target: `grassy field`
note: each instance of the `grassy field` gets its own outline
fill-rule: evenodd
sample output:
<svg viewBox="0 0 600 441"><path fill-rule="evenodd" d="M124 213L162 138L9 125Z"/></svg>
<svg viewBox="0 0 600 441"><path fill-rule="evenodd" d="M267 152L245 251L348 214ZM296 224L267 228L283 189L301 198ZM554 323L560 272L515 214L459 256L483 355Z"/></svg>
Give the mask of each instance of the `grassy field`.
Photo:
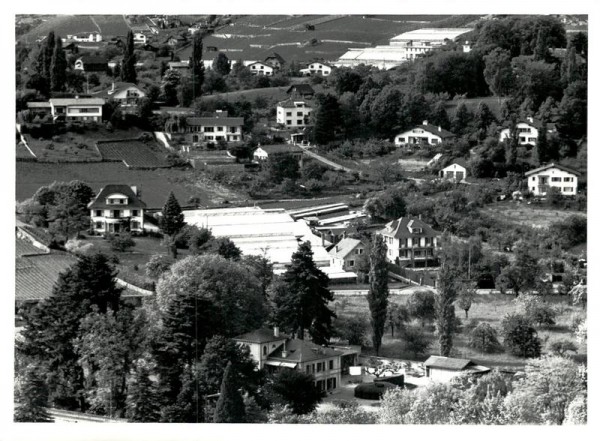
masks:
<svg viewBox="0 0 600 441"><path fill-rule="evenodd" d="M537 205L528 205L524 203L504 202L500 202L491 205L487 205L482 211L494 217L510 223L529 226L536 228L547 228L551 223L563 220L572 215L580 215L586 217L586 212L561 210L553 209Z"/></svg>
<svg viewBox="0 0 600 441"><path fill-rule="evenodd" d="M489 323L498 330L504 316L516 310L513 296L497 294L482 294L477 296L469 312L469 320ZM507 353L486 354L475 351L468 347L468 333L462 332L455 335L453 351L451 355L455 357L472 359L477 362L490 367L506 367L520 369L525 365L526 359L519 358ZM547 299L559 312L556 325L548 328L538 328L538 335L544 343L543 349L545 353L548 339L558 337L572 338L572 332L570 328L575 318L585 316L585 312L581 308L568 305L565 297L556 296ZM385 357L423 361L430 355L439 354L439 348L433 327L425 325L425 332L432 344L425 356L416 357L405 349L403 341L396 334L393 338L389 332L384 336L380 355ZM366 296L355 296L334 299L334 308L337 315L349 317L362 316L367 318L369 313ZM408 300L408 295L392 295L389 300L398 304L404 304ZM578 359L585 360L588 351L583 347L577 354ZM457 309L456 314L462 320L463 325L468 323L462 310ZM363 348L363 353L372 354L372 348Z"/></svg>
<svg viewBox="0 0 600 441"><path fill-rule="evenodd" d="M219 197L218 190L211 189L203 183L193 170L177 170L169 169L147 170L129 170L121 163L56 164L21 162L16 162L16 200L21 201L32 196L39 187L58 181L82 180L87 183L96 191L105 185L118 183L136 185L141 189L142 198L149 208L162 208L171 190L175 195L182 205L186 205L190 197L199 197L202 205L213 205L215 199Z"/></svg>
<svg viewBox="0 0 600 441"><path fill-rule="evenodd" d="M106 142L98 143L98 149L104 160L123 160L129 167L136 168L152 168L169 167L164 158L168 150L160 147L157 143L152 141L147 143L141 141L133 140L122 142Z"/></svg>
<svg viewBox="0 0 600 441"><path fill-rule="evenodd" d="M84 32L100 32L105 40L110 36L124 36L128 33L129 28L122 15L58 15L49 18L41 24L27 33L19 37L19 41L23 41L32 42L36 39L48 35L49 31L54 31L57 36L65 37L70 34L74 34Z"/></svg>

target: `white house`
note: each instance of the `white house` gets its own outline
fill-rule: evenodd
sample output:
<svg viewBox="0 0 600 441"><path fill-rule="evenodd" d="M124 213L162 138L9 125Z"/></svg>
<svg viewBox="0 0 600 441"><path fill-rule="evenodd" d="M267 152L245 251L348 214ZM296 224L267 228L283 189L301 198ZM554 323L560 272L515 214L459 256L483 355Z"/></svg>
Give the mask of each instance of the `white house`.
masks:
<svg viewBox="0 0 600 441"><path fill-rule="evenodd" d="M568 196L573 196L577 193L578 177L582 173L559 164L552 163L532 170L524 173L528 180L527 185L528 189L536 196L545 196L550 187L558 188L563 195Z"/></svg>
<svg viewBox="0 0 600 441"><path fill-rule="evenodd" d="M467 176L467 170L465 161L461 159L457 159L447 166L440 171L440 177L444 179L454 180L458 182L465 180Z"/></svg>
<svg viewBox="0 0 600 441"><path fill-rule="evenodd" d="M454 134L444 129L440 126L430 125L426 119L421 126L419 125L409 130L399 134L394 139L394 143L396 146L417 145L435 145L440 144L445 141L451 140L455 138Z"/></svg>
<svg viewBox="0 0 600 441"><path fill-rule="evenodd" d="M144 33L140 32L135 32L133 35L133 40L134 44L146 44L148 40L146 35Z"/></svg>
<svg viewBox="0 0 600 441"><path fill-rule="evenodd" d="M84 32L76 34L68 34L65 41L86 42L102 42L102 35L98 32L93 32L89 33Z"/></svg>
<svg viewBox="0 0 600 441"><path fill-rule="evenodd" d="M409 60L416 58L417 56L428 52L435 48L442 46L448 42L456 41L458 37L473 30L472 28L425 28L407 32L394 37L390 41L391 46L403 47L405 51L405 57Z"/></svg>
<svg viewBox="0 0 600 441"><path fill-rule="evenodd" d="M139 194L136 187L127 185L117 184L111 184L102 188L96 197L87 205L90 210L91 228L94 232L102 234L109 234L129 231L134 232L141 233L145 231L144 214L146 204L139 198Z"/></svg>
<svg viewBox="0 0 600 441"><path fill-rule="evenodd" d="M303 149L294 145L286 144L279 144L275 145L266 145L260 146L254 151L253 155L253 159L258 162L263 162L278 156L291 156L298 160L301 160L303 153Z"/></svg>
<svg viewBox="0 0 600 441"><path fill-rule="evenodd" d="M96 56L84 55L76 60L74 64L74 70L78 70L89 73L90 72L106 72L108 66L108 62L105 58L100 56Z"/></svg>
<svg viewBox="0 0 600 441"><path fill-rule="evenodd" d="M257 363L259 368L272 372L278 371L282 369L292 369L313 375L315 379L315 385L322 391L332 391L341 386L342 356L348 355L355 360L356 350L343 351L318 345L306 340L288 337L280 332L276 326L274 330L266 329L260 329L232 338L236 343L249 348L252 359Z"/></svg>
<svg viewBox="0 0 600 441"><path fill-rule="evenodd" d="M113 82L110 88L99 93L98 96L107 99L111 99L118 103L123 107L130 107L137 106L140 100L146 96L145 92L133 83L119 82Z"/></svg>
<svg viewBox="0 0 600 441"><path fill-rule="evenodd" d="M285 63L285 61L278 53L274 52L266 57L265 56L264 63L272 67L276 70L278 70L282 68Z"/></svg>
<svg viewBox="0 0 600 441"><path fill-rule="evenodd" d="M305 76L315 76L313 75L329 76L332 71L332 66L326 63L319 62L310 63L306 68L300 69L301 74Z"/></svg>
<svg viewBox="0 0 600 441"><path fill-rule="evenodd" d="M424 363L426 371L426 377L432 381L437 382L447 382L456 376L464 374L481 375L490 371L490 368L479 365L470 360L438 356L430 356Z"/></svg>
<svg viewBox="0 0 600 441"><path fill-rule="evenodd" d="M440 247L440 233L432 229L429 225L417 218L412 218L407 216L390 222L382 229L375 233L382 236L388 248L387 257L388 261L395 263L407 263L411 262L415 264L414 266L425 266L429 260L435 259L435 253Z"/></svg>
<svg viewBox="0 0 600 441"><path fill-rule="evenodd" d="M66 121L74 121L87 122L94 121L98 122L102 120L102 107L105 103L105 100L101 98L51 98L49 101L53 118L55 119L64 115Z"/></svg>
<svg viewBox="0 0 600 441"><path fill-rule="evenodd" d="M276 72L274 67L268 64L258 61L253 63L252 63L247 66L252 75L256 75L271 76Z"/></svg>
<svg viewBox="0 0 600 441"><path fill-rule="evenodd" d="M231 142L243 141L242 127L245 120L241 117L233 117L229 116L227 111L217 110L214 114L205 116L186 118L186 141L194 144L204 142L224 141Z"/></svg>
<svg viewBox="0 0 600 441"><path fill-rule="evenodd" d="M310 121L310 116L313 109L304 101L290 98L277 104L276 122L279 124L283 124L286 128L302 128L308 125Z"/></svg>
<svg viewBox="0 0 600 441"><path fill-rule="evenodd" d="M360 240L351 238L344 238L333 247L329 252L331 258L329 266L343 269L345 271L354 271L358 263L358 258L365 253L365 246Z"/></svg>
<svg viewBox="0 0 600 441"><path fill-rule="evenodd" d="M526 120L517 122L516 126L517 128L519 138L518 145L530 145L535 146L537 142L539 131L542 127L542 122L532 117L527 117ZM511 137L510 128L503 128L500 133L499 141L508 141ZM555 124L551 123L547 123L547 133L550 134L556 132Z"/></svg>

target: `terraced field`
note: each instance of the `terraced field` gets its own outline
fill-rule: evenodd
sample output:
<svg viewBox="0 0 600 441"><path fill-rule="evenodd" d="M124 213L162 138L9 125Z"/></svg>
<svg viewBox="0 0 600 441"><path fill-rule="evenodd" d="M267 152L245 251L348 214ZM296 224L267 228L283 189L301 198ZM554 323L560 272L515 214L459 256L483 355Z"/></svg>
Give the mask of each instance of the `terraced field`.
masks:
<svg viewBox="0 0 600 441"><path fill-rule="evenodd" d="M108 161L123 161L127 167L137 169L148 169L169 167L164 158L165 152L161 152L159 148L153 145L136 140L127 141L99 142L97 145L103 160Z"/></svg>
<svg viewBox="0 0 600 441"><path fill-rule="evenodd" d="M122 15L59 15L48 19L40 25L29 32L19 37L19 41L33 41L38 38L47 35L50 31L54 31L56 35L63 37L69 34L74 34L82 32L100 32L105 40L112 36L125 36L129 28Z"/></svg>

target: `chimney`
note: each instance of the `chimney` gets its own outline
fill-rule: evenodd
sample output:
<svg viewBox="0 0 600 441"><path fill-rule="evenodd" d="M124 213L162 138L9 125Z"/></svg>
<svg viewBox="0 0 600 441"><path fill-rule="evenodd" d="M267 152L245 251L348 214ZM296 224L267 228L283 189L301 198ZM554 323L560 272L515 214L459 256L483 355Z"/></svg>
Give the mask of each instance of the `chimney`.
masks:
<svg viewBox="0 0 600 441"><path fill-rule="evenodd" d="M533 118L532 116L528 116L527 119L528 122L533 123Z"/></svg>
<svg viewBox="0 0 600 441"><path fill-rule="evenodd" d="M441 132L442 130L441 126L438 126L438 131Z"/></svg>
<svg viewBox="0 0 600 441"><path fill-rule="evenodd" d="M114 93L115 88L115 84L113 80L111 88L110 93Z"/></svg>
<svg viewBox="0 0 600 441"><path fill-rule="evenodd" d="M287 358L288 353L287 352L286 347L286 343L284 340L282 354L282 358Z"/></svg>
<svg viewBox="0 0 600 441"><path fill-rule="evenodd" d="M428 120L424 120L423 123L423 125L428 125Z"/></svg>
<svg viewBox="0 0 600 441"><path fill-rule="evenodd" d="M274 337L279 337L280 333L279 335L279 328L278 326L274 326Z"/></svg>

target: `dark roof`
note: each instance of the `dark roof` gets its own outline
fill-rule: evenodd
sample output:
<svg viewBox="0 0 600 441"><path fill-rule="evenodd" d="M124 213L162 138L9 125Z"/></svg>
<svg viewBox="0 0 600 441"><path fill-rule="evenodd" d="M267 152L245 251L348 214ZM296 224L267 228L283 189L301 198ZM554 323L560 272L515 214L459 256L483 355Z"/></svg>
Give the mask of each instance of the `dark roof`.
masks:
<svg viewBox="0 0 600 441"><path fill-rule="evenodd" d="M274 145L263 145L258 147L270 155L272 154L293 153L299 153L304 151L300 147L288 144L278 144Z"/></svg>
<svg viewBox="0 0 600 441"><path fill-rule="evenodd" d="M440 233L421 220L416 218L406 217L401 218L387 223L384 229L378 231L378 233L386 236L390 236L394 238L424 237L439 236ZM408 228L409 224L412 227L421 228L424 233L411 233Z"/></svg>
<svg viewBox="0 0 600 441"><path fill-rule="evenodd" d="M274 58L278 60L280 64L284 64L285 62L285 61L278 53L274 52L265 57L265 61L271 58Z"/></svg>
<svg viewBox="0 0 600 441"><path fill-rule="evenodd" d="M117 206L113 205L109 205L105 203L106 198L113 194L119 193L125 195L129 199L129 203L123 207L130 208L146 208L146 204L137 196L129 185L121 184L109 184L102 188L93 201L88 204L88 209L107 209L116 208Z"/></svg>
<svg viewBox="0 0 600 441"><path fill-rule="evenodd" d="M518 120L517 123L526 124L531 126L539 130L542 126L543 125L543 121L536 118L528 118L526 119ZM546 122L547 130L556 130L556 124L551 122ZM510 128L509 123L505 123L503 127L506 128Z"/></svg>
<svg viewBox="0 0 600 441"><path fill-rule="evenodd" d="M265 343L285 339L289 338L289 336L283 333L279 333L279 337L275 337L273 329L267 328L262 328L234 337L233 340L254 343Z"/></svg>
<svg viewBox="0 0 600 441"><path fill-rule="evenodd" d="M303 84L298 84L290 86L286 92L288 94L293 93L291 92L296 92L303 95L306 94L314 94L315 92L313 88L308 84L302 83Z"/></svg>
<svg viewBox="0 0 600 441"><path fill-rule="evenodd" d="M559 164L551 163L546 165L545 165L529 171L525 173L525 177L542 171L551 168L558 168L567 172L572 173L578 176L582 176L580 172L565 166Z"/></svg>
<svg viewBox="0 0 600 441"><path fill-rule="evenodd" d="M431 356L423 363L427 367L432 367L441 369L454 370L462 370L469 366L474 364L471 360L445 357L437 356Z"/></svg>
<svg viewBox="0 0 600 441"><path fill-rule="evenodd" d="M443 168L446 168L452 165L453 164L457 164L465 168L467 168L467 161L463 158L456 158L452 160Z"/></svg>
<svg viewBox="0 0 600 441"><path fill-rule="evenodd" d="M296 102L300 102L304 103L304 106L310 109L312 109L312 102L308 100L304 99L295 99L291 97L287 99L277 103L277 106L287 108L297 108L294 103Z"/></svg>
<svg viewBox="0 0 600 441"><path fill-rule="evenodd" d="M80 57L81 61L85 64L107 64L107 59L101 56L83 55L85 56Z"/></svg>
<svg viewBox="0 0 600 441"><path fill-rule="evenodd" d="M243 125L244 121L243 117L229 117L224 111L224 115L217 114L210 116L190 117L186 118L186 122L188 126L217 126L221 125L226 126L239 126Z"/></svg>
<svg viewBox="0 0 600 441"><path fill-rule="evenodd" d="M268 358L268 360L272 360L294 362L304 362L329 358L339 356L341 356L343 353L330 348L320 346L309 341L297 339L286 340L285 347L288 356L284 357L282 353L284 345L283 345L273 352Z"/></svg>
<svg viewBox="0 0 600 441"><path fill-rule="evenodd" d="M444 129L439 126L434 125L430 124L422 124L417 126L416 127L416 128L420 128L428 132L438 136L443 139L448 138L455 137L456 135L449 131Z"/></svg>

